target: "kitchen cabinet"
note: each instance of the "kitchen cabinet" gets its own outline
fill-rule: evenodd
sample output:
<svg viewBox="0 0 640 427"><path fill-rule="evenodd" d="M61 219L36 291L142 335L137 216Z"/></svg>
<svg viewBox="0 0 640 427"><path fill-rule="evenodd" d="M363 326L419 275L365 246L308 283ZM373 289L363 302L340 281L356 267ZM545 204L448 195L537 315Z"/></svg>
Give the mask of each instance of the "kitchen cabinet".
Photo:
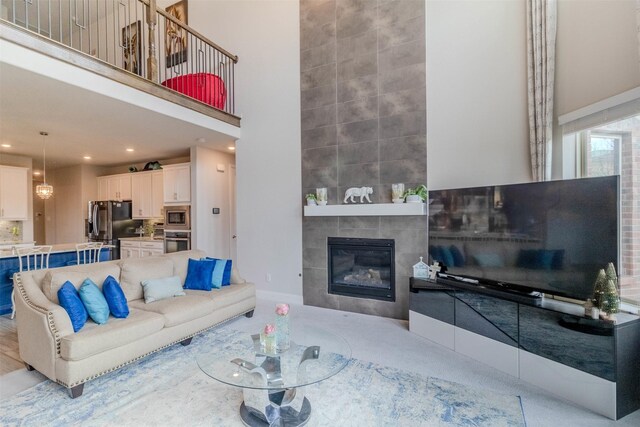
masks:
<svg viewBox="0 0 640 427"><path fill-rule="evenodd" d="M28 179L28 169L20 167L0 166L0 219L5 220L28 220L28 202L31 195L30 182Z"/></svg>
<svg viewBox="0 0 640 427"><path fill-rule="evenodd" d="M151 172L140 172L131 175L132 191L132 215L133 219L139 219L158 218L163 216L163 171L153 171Z"/></svg>
<svg viewBox="0 0 640 427"><path fill-rule="evenodd" d="M190 163L186 163L184 164L179 164L163 166L163 176L164 186L163 190L164 194L164 204L181 204L190 203L191 178Z"/></svg>
<svg viewBox="0 0 640 427"><path fill-rule="evenodd" d="M117 200L119 201L132 199L132 183L131 174L120 174L116 175L98 177L98 192L100 200Z"/></svg>
<svg viewBox="0 0 640 427"><path fill-rule="evenodd" d="M147 238L128 238L120 240L121 246L120 250L121 254L121 259L130 258L139 258L164 254L164 244L163 240L154 240Z"/></svg>

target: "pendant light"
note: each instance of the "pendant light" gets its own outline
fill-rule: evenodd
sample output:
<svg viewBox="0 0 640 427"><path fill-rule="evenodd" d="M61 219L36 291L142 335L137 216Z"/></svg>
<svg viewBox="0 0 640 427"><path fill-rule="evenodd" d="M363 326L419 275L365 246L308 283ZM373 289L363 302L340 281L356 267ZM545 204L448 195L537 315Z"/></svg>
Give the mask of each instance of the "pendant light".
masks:
<svg viewBox="0 0 640 427"><path fill-rule="evenodd" d="M40 134L43 138L43 183L36 186L36 193L40 198L45 200L51 198L53 195L53 186L47 184L46 177L46 151L45 146L46 136L48 136L48 132L41 131Z"/></svg>

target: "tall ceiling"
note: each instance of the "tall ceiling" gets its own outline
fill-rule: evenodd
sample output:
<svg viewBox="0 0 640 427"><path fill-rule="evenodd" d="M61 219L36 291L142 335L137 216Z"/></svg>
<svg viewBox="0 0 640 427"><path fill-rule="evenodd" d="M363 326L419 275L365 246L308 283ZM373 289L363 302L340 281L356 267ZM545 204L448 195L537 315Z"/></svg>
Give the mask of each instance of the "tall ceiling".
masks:
<svg viewBox="0 0 640 427"><path fill-rule="evenodd" d="M86 163L104 166L111 166L186 156L191 146L198 145L230 153L229 146L234 146L233 138L213 130L164 115L29 71L0 61L0 144L11 144L10 148L0 147L0 160L3 153L33 157L35 170L42 167L43 143L46 147L47 169ZM40 131L47 131L49 135L44 143ZM91 156L91 160L84 160L83 156ZM133 148L134 152L127 152L126 148Z"/></svg>

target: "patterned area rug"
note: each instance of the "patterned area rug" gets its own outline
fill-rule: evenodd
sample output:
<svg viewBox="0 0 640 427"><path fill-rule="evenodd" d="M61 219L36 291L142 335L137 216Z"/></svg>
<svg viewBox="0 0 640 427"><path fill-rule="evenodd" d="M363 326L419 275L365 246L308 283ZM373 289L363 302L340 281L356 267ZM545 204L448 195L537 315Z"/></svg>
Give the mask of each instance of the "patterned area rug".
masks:
<svg viewBox="0 0 640 427"><path fill-rule="evenodd" d="M195 336L192 344L186 347L176 345L86 384L83 396L74 400L70 399L62 387L48 380L0 403L0 425L53 426L83 425L100 426L153 426L176 425L241 426L238 409L242 401L242 393L240 389L219 383L202 373L195 362L196 355L216 347L232 352L240 348L243 334L226 326ZM312 405L312 414L308 426L525 426L520 398L465 386L433 377L427 377L351 358L345 369L330 379L307 387L306 394Z"/></svg>

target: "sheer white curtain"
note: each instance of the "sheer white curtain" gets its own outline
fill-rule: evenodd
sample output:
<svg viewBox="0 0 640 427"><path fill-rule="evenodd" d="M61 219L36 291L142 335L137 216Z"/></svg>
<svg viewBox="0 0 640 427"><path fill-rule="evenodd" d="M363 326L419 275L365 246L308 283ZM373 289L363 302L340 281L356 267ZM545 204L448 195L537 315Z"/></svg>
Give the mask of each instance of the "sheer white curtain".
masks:
<svg viewBox="0 0 640 427"><path fill-rule="evenodd" d="M527 22L528 76L528 106L530 138L529 138L532 173L534 181L543 181L551 178L551 147L553 116L555 53L557 10L556 0L526 0Z"/></svg>

